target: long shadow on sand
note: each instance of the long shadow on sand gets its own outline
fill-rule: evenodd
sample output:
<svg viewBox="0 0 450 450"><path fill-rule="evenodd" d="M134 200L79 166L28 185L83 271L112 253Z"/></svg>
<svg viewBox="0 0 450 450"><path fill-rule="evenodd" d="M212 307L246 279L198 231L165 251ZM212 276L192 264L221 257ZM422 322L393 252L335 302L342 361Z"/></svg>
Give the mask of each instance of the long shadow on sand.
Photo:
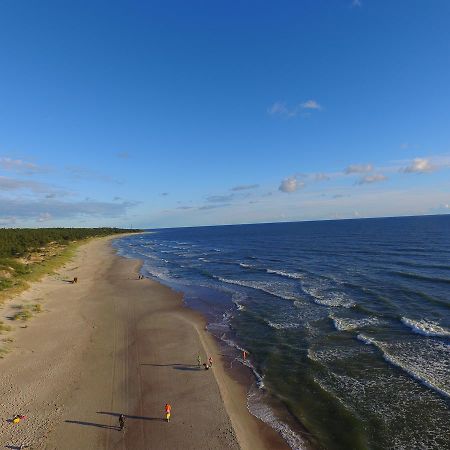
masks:
<svg viewBox="0 0 450 450"><path fill-rule="evenodd" d="M158 417L152 417L140 416L124 414L125 418L128 419L146 420L149 421L165 421L165 419ZM117 417L124 413L118 412L113 412L97 411L97 414L107 415Z"/></svg>
<svg viewBox="0 0 450 450"><path fill-rule="evenodd" d="M204 369L200 367L197 366L199 365L176 364L155 364L144 363L140 364L143 366L164 367L171 367L176 370L189 371L199 371Z"/></svg>
<svg viewBox="0 0 450 450"><path fill-rule="evenodd" d="M79 425L89 426L107 429L112 429L117 430L118 428L117 426L113 426L109 425L96 423L90 422L79 421L71 420L65 420L66 423L78 424Z"/></svg>

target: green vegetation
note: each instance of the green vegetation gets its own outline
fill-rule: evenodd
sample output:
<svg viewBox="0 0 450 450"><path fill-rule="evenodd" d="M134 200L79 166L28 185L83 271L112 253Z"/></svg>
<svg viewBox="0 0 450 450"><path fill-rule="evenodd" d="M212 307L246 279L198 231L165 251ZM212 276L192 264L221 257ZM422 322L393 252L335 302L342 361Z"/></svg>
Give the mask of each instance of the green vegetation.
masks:
<svg viewBox="0 0 450 450"><path fill-rule="evenodd" d="M36 281L51 273L71 260L77 247L88 238L105 236L128 232L137 232L141 230L129 230L114 228L44 228L40 229L0 229L0 301L27 288L29 282Z"/></svg>
<svg viewBox="0 0 450 450"><path fill-rule="evenodd" d="M0 229L0 258L5 258L26 257L29 253L38 252L49 243L65 245L72 241L76 241L92 237L96 237L128 232L135 232L140 230L129 230L114 228L41 228L37 229Z"/></svg>
<svg viewBox="0 0 450 450"><path fill-rule="evenodd" d="M4 324L1 320L0 322L0 334L4 333L5 332L11 331L11 326Z"/></svg>
<svg viewBox="0 0 450 450"><path fill-rule="evenodd" d="M18 312L11 318L14 320L19 320L26 321L32 318L32 313L30 309L24 306L20 308L19 312Z"/></svg>

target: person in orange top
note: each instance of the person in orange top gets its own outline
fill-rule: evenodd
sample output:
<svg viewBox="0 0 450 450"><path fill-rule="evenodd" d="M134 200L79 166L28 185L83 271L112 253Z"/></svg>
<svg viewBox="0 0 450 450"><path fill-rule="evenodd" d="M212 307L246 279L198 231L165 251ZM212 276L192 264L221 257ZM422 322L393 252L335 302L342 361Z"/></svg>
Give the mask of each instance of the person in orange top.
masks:
<svg viewBox="0 0 450 450"><path fill-rule="evenodd" d="M166 421L168 422L170 421L171 413L171 405L167 403L166 402L165 409L165 413Z"/></svg>

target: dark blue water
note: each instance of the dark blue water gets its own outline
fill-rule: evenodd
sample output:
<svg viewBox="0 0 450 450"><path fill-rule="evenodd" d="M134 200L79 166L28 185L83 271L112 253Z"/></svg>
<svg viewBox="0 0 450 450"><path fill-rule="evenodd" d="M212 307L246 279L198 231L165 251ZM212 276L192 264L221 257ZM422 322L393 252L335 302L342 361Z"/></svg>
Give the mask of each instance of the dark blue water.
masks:
<svg viewBox="0 0 450 450"><path fill-rule="evenodd" d="M248 363L255 372L255 387L249 392L249 407L252 412L276 428L294 448L303 448L305 437L297 426L300 422L309 433L307 437L321 447L331 449L442 449L450 447L450 216L419 217L189 228L157 230L149 234L123 238L115 244L121 254L144 259L143 273L183 291L188 305L201 309L208 317L210 330L230 347L231 363L239 364L242 360L237 349L245 349L251 354Z"/></svg>

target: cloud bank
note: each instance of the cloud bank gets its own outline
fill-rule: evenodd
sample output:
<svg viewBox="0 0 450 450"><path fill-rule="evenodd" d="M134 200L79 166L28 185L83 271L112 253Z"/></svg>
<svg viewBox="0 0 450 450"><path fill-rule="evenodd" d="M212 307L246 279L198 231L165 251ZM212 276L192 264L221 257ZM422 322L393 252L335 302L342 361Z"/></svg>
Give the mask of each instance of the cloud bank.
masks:
<svg viewBox="0 0 450 450"><path fill-rule="evenodd" d="M423 158L415 158L411 163L411 164L401 169L402 172L407 173L423 173L432 172L438 168L430 163L429 159Z"/></svg>

